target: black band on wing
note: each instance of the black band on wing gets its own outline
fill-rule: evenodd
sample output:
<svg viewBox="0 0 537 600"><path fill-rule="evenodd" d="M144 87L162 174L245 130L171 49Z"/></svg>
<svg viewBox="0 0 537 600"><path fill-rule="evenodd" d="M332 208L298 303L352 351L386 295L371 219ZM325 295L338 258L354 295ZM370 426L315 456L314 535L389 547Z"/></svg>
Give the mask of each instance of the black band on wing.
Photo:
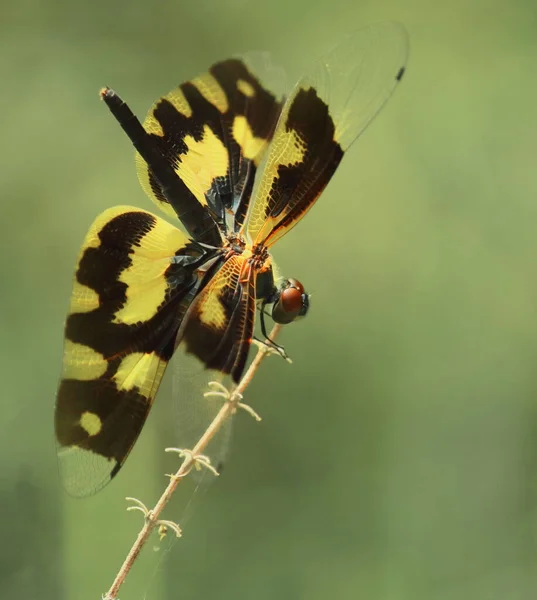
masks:
<svg viewBox="0 0 537 600"><path fill-rule="evenodd" d="M196 199L184 183L178 176L156 143L156 136L148 134L126 103L112 89L106 88L100 92L102 98L129 138L138 152L146 162L156 183L158 183L158 191L173 208L190 236L197 240L217 247L222 241L216 224L209 213Z"/></svg>
<svg viewBox="0 0 537 600"><path fill-rule="evenodd" d="M245 365L253 334L255 311L255 286L253 269L240 257L235 256L227 261L192 305L184 319L183 325L178 333L178 339L186 342L187 351L198 357L207 367L231 375L236 384L241 378Z"/></svg>

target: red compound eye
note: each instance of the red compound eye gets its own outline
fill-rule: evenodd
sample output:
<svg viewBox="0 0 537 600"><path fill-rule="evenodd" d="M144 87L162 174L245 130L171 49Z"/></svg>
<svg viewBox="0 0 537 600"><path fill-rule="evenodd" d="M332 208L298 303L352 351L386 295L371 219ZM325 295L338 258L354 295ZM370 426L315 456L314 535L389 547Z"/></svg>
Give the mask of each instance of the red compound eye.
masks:
<svg viewBox="0 0 537 600"><path fill-rule="evenodd" d="M290 278L286 281L288 281L288 286L291 288L295 288L300 291L301 295L305 293L304 288L301 282L296 279L292 278Z"/></svg>
<svg viewBox="0 0 537 600"><path fill-rule="evenodd" d="M309 306L309 297L305 294L304 289L301 283L294 279L289 279L283 285L278 292L279 296L274 297L274 304L272 312L272 317L275 322L282 324L290 323L298 318L303 316L307 313Z"/></svg>
<svg viewBox="0 0 537 600"><path fill-rule="evenodd" d="M297 313L301 310L303 303L303 297L302 299L303 292L295 287L289 287L282 291L280 298L280 303L282 310L288 313Z"/></svg>

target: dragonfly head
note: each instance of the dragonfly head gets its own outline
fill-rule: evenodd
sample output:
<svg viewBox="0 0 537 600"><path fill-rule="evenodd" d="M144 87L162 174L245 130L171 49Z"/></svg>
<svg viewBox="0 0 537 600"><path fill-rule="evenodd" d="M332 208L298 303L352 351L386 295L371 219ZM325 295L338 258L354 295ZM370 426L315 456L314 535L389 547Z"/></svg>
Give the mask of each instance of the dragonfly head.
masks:
<svg viewBox="0 0 537 600"><path fill-rule="evenodd" d="M275 295L272 311L272 318L276 323L283 324L288 324L306 315L308 311L310 303L308 294L306 294L303 286L298 280L290 278L291 279L284 280L280 288Z"/></svg>

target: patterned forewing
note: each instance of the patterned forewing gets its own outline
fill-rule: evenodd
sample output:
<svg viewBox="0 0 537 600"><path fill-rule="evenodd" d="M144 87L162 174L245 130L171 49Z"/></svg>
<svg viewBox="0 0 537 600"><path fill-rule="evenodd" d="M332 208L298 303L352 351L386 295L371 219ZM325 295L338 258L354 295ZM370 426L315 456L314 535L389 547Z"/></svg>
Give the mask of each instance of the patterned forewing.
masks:
<svg viewBox="0 0 537 600"><path fill-rule="evenodd" d="M184 326L179 333L180 339L186 343L186 350L199 358L209 368L231 375L234 381L238 382L244 369L253 334L255 311L255 274L248 260L242 254L230 257L199 295L186 316Z"/></svg>
<svg viewBox="0 0 537 600"><path fill-rule="evenodd" d="M402 77L407 56L408 42L405 28L397 23L382 23L347 35L340 44L315 64L311 72L300 80L285 103L261 172L256 181L247 229L254 243L270 246L294 226L311 207L331 179L345 152L366 127L387 100Z"/></svg>
<svg viewBox="0 0 537 600"><path fill-rule="evenodd" d="M92 493L103 487L119 471L139 434L147 416L167 364L173 353L175 338L180 322L199 283L194 271L199 252L181 231L148 212L129 207L113 207L99 216L89 230L78 258L69 312L66 322L62 375L57 396L55 423L60 465L65 487L71 495L80 496Z"/></svg>
<svg viewBox="0 0 537 600"><path fill-rule="evenodd" d="M281 110L281 101L265 88L243 60L236 58L217 63L207 72L183 84L160 99L152 106L144 122L144 127L155 140L162 153L172 166L185 186L184 193L206 208L223 232L239 229L245 217L257 167L266 149ZM144 160L137 154L137 166L140 182L147 194L168 214L175 213Z"/></svg>

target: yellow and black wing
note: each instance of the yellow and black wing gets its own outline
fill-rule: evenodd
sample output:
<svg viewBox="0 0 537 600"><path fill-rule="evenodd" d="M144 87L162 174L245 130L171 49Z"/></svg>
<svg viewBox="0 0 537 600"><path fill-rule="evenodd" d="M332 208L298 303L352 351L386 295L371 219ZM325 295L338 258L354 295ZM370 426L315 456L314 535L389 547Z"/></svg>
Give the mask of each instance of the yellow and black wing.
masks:
<svg viewBox="0 0 537 600"><path fill-rule="evenodd" d="M178 178L177 191L183 198L178 202L164 190L159 180L158 167L144 154L137 152L137 170L142 187L153 201L169 214L177 214L187 225L187 229L197 240L217 245L213 232L209 235L212 219L223 234L239 231L245 218L257 168L271 138L282 107L281 99L264 87L249 58L233 58L214 64L208 72L182 84L160 99L151 107L143 124L149 138L148 142L155 146ZM200 226L200 214L205 220L204 228ZM194 231L187 224L196 221Z"/></svg>
<svg viewBox="0 0 537 600"><path fill-rule="evenodd" d="M255 184L247 226L247 231L253 243L270 246L294 226L312 206L331 178L347 149L364 130L387 100L403 76L409 44L406 31L401 24L386 22L360 30L349 35L329 53L315 64L311 72L299 81L285 103L261 171Z"/></svg>
<svg viewBox="0 0 537 600"><path fill-rule="evenodd" d="M167 365L174 351L177 333L183 318L203 282L197 268L211 262L205 250L173 226L148 212L122 205L107 210L96 219L85 238L77 263L70 308L66 323L62 375L57 396L55 424L60 466L65 487L71 495L84 496L99 490L116 474L127 457L143 426Z"/></svg>
<svg viewBox="0 0 537 600"><path fill-rule="evenodd" d="M209 368L230 375L237 384L241 376L245 366L249 349L253 335L256 303L255 282L255 273L248 259L241 255L236 255L230 257L193 302L184 320L184 324L179 331L178 337L185 345L186 350L199 358Z"/></svg>

